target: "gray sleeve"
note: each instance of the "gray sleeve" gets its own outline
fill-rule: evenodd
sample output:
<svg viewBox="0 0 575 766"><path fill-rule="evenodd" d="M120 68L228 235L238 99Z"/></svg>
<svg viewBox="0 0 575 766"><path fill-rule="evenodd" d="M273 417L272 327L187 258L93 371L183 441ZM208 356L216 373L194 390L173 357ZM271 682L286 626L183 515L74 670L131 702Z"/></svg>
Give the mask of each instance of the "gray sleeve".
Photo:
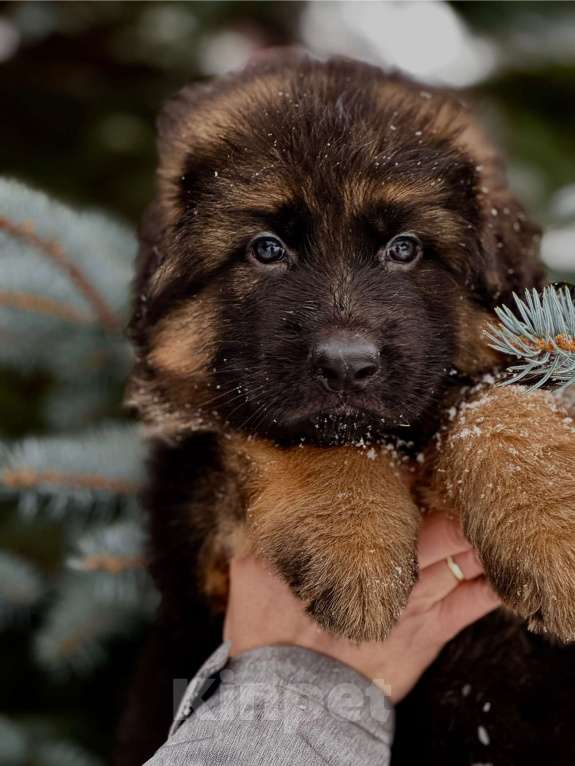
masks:
<svg viewBox="0 0 575 766"><path fill-rule="evenodd" d="M148 762L147 766L318 766L361 766L375 763L386 766L390 763L390 748L393 732L393 710L390 702L380 689L350 668L326 656L296 646L274 646L256 649L229 660L228 647L224 644L205 664L189 685L172 726L168 740Z"/></svg>

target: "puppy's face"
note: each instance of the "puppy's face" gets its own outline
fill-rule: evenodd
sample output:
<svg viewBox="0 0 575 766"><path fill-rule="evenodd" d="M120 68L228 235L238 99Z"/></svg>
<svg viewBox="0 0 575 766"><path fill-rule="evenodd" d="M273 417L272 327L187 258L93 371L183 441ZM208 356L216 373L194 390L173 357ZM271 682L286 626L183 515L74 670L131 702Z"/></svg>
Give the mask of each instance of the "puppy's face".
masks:
<svg viewBox="0 0 575 766"><path fill-rule="evenodd" d="M167 108L161 125L159 195L144 229L134 333L139 351L135 399L149 419L185 430L218 420L238 430L289 442L308 438L328 444L373 439L419 426L435 414L453 372L473 373L494 363L481 344L481 331L493 301L540 278L534 255L534 230L502 185L488 146L482 143L465 109L440 93L432 93L363 65L345 62L325 64L290 61L250 71L198 91L185 91Z"/></svg>

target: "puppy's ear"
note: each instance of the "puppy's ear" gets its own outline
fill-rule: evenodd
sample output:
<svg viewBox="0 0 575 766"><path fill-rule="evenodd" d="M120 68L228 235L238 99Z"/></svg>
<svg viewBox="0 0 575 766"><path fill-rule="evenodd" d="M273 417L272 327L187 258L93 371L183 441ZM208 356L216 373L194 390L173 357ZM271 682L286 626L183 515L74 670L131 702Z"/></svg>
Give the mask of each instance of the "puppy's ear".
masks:
<svg viewBox="0 0 575 766"><path fill-rule="evenodd" d="M202 103L206 101L221 87L220 83L224 82L226 78L221 78L209 82L191 83L182 88L164 104L156 120L158 154L161 162L165 155L175 149L182 139L182 126Z"/></svg>
<svg viewBox="0 0 575 766"><path fill-rule="evenodd" d="M157 191L155 199L145 210L138 230L139 248L135 266L135 276L133 284L134 303L131 321L128 328L129 335L136 341L139 336L139 331L145 327L147 308L154 293L161 284L163 277L169 276L170 246L174 228L182 211L179 197L183 158L188 156L194 146L194 134L184 130L190 118L200 108L200 104L208 99L216 86L200 83L186 86L164 105L157 120L157 146L158 154Z"/></svg>
<svg viewBox="0 0 575 766"><path fill-rule="evenodd" d="M195 111L205 105L215 97L238 86L244 78L244 74L257 72L264 76L285 68L313 59L310 53L298 46L276 46L258 50L252 55L243 68L231 72L218 78L203 82L195 82L185 86L165 103L157 119L158 147L160 157L182 138L181 127ZM198 137L201 141L203 134L200 128ZM242 101L241 92L238 96L238 104Z"/></svg>
<svg viewBox="0 0 575 766"><path fill-rule="evenodd" d="M544 269L539 256L541 228L529 218L520 202L512 194L502 174L502 182L494 188L486 187L486 191L481 193L480 198L482 205L482 230L480 243L486 266L484 278L486 291L494 303L509 302L513 292L522 293L526 288L541 287L544 281Z"/></svg>
<svg viewBox="0 0 575 766"><path fill-rule="evenodd" d="M479 206L481 220L477 244L483 266L480 281L485 298L493 305L510 301L513 292L523 292L525 288L541 287L544 281L544 269L539 256L541 228L530 219L522 205L516 198L509 187L504 164L499 153L472 117L458 136L458 144L474 161L477 174L476 198Z"/></svg>

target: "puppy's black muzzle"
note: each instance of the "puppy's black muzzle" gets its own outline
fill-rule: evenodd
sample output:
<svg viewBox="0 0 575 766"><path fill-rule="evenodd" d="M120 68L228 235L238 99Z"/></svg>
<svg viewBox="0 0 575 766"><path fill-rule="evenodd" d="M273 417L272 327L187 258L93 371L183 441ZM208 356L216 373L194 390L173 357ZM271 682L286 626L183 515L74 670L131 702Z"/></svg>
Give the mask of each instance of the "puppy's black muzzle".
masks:
<svg viewBox="0 0 575 766"><path fill-rule="evenodd" d="M326 335L316 343L311 352L310 357L313 372L327 391L341 393L364 392L373 380L380 368L380 353L374 342L360 333L343 330L335 330Z"/></svg>

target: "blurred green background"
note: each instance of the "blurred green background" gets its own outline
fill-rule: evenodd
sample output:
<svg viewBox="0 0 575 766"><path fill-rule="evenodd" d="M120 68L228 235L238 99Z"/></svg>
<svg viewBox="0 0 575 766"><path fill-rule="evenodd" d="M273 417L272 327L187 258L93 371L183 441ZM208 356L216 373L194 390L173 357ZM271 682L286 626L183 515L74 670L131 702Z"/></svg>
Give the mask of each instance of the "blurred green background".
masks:
<svg viewBox="0 0 575 766"><path fill-rule="evenodd" d="M575 3L567 2L86 2L22 2L0 2L0 174L24 181L71 204L105 209L134 226L152 191L154 164L154 118L163 100L188 80L221 74L243 65L258 48L299 43L321 56L339 53L399 67L425 80L472 89L484 117L507 154L512 185L537 219L546 227L542 253L553 276L575 278ZM28 650L36 619L33 614L0 632L0 713L44 727L52 727L105 759L112 746L113 730L144 629L138 628L109 647L106 661L93 674L57 678L40 671ZM13 438L50 429L39 407L49 385L41 376L0 371L0 438ZM58 530L48 523L31 537L7 503L0 507L2 544L27 555L46 571L60 567ZM119 390L111 406L117 416L121 405Z"/></svg>

